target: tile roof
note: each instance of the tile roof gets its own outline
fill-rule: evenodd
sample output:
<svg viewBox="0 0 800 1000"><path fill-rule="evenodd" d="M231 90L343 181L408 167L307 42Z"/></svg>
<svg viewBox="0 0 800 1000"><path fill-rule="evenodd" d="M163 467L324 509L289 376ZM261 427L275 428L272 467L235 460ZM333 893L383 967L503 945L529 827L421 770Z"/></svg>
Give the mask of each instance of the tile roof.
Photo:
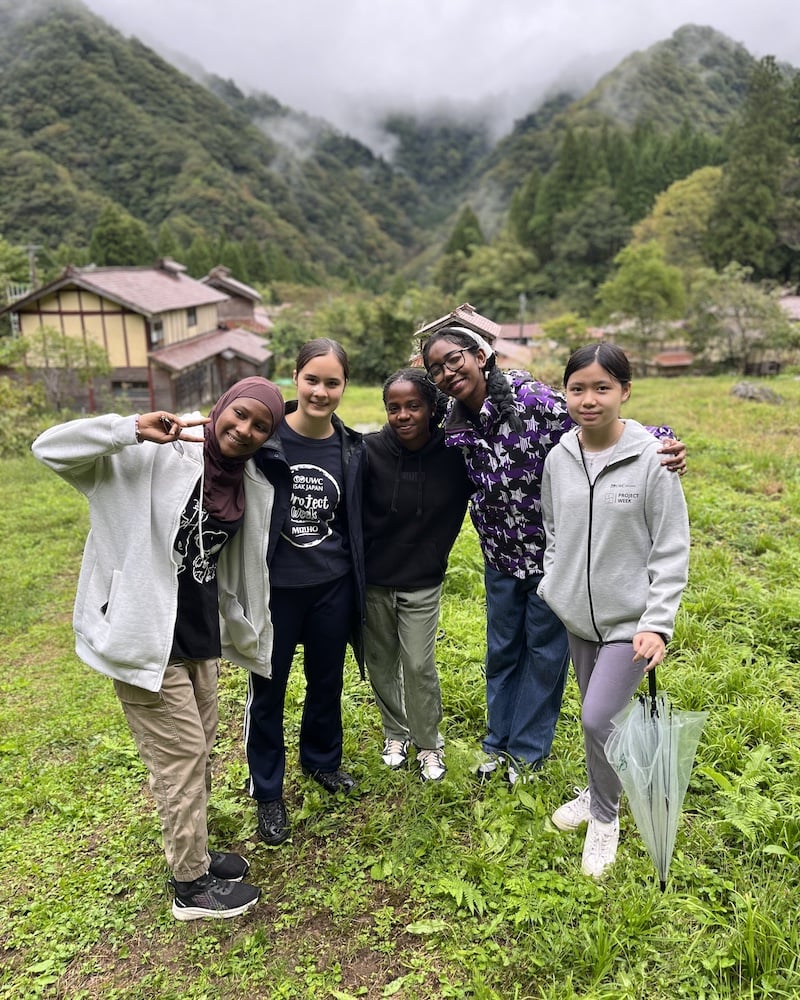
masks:
<svg viewBox="0 0 800 1000"><path fill-rule="evenodd" d="M261 302L262 298L259 292L250 286L232 277L229 268L219 265L211 270L206 276L199 280L203 283L222 290L231 294L257 302Z"/></svg>
<svg viewBox="0 0 800 1000"><path fill-rule="evenodd" d="M18 312L30 305L63 289L78 288L93 292L147 317L170 311L220 303L230 299L227 295L186 275L184 266L166 259L154 267L67 267L59 277L11 303L0 311L0 316L8 312Z"/></svg>
<svg viewBox="0 0 800 1000"><path fill-rule="evenodd" d="M127 306L137 312L154 315L174 310L213 304L225 301L229 296L177 270L169 270L157 267L141 267L77 268L71 269L72 280L77 284Z"/></svg>
<svg viewBox="0 0 800 1000"><path fill-rule="evenodd" d="M177 372L186 370L224 352L229 351L257 365L265 363L273 354L266 347L262 337L240 328L230 330L226 329L216 330L151 352L149 356L152 361L163 367Z"/></svg>
<svg viewBox="0 0 800 1000"><path fill-rule="evenodd" d="M694 356L690 351L675 350L662 352L654 356L652 360L653 364L659 367L670 367L689 366L694 360Z"/></svg>
<svg viewBox="0 0 800 1000"><path fill-rule="evenodd" d="M477 312L473 306L468 303L463 303L451 312L424 326L416 332L415 337L421 341L440 328L450 325L462 325L478 333L486 339L491 345L500 333L501 329L500 325Z"/></svg>

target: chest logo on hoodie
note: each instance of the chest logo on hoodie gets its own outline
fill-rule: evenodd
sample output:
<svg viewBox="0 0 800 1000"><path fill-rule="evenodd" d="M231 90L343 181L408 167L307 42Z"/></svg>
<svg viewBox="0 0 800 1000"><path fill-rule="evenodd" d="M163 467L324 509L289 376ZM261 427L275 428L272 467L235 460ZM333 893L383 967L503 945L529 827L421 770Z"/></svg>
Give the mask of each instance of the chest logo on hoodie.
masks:
<svg viewBox="0 0 800 1000"><path fill-rule="evenodd" d="M637 484L611 481L603 484L604 489L603 496L603 502L609 505L621 507L637 505L640 498L640 491Z"/></svg>

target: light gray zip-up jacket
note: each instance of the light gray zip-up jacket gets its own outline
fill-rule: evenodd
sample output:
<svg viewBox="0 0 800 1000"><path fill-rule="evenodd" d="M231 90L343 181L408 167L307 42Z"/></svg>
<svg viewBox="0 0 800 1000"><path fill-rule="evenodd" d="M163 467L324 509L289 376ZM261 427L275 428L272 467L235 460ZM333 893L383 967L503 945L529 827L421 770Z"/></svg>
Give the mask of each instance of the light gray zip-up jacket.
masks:
<svg viewBox="0 0 800 1000"><path fill-rule="evenodd" d="M203 473L203 445L184 441L180 450L169 444L136 443L135 417L112 414L67 422L44 431L31 446L35 456L89 499L91 531L86 539L73 616L77 656L91 667L108 676L151 691L159 691L172 647L178 596L178 567L173 550L180 519ZM217 569L223 656L267 678L271 672L272 635L266 556L274 490L250 460L245 467L245 513L241 528L221 551Z"/></svg>
<svg viewBox="0 0 800 1000"><path fill-rule="evenodd" d="M678 606L687 580L689 556L689 527L686 505L679 477L662 467L658 441L635 420L626 420L624 430L607 464L591 486L584 464L576 429L565 435L547 457L543 476L542 500L546 540L543 578L537 592L563 622L568 631L585 640L603 642L630 641L638 631L659 632L666 641L672 636Z"/></svg>

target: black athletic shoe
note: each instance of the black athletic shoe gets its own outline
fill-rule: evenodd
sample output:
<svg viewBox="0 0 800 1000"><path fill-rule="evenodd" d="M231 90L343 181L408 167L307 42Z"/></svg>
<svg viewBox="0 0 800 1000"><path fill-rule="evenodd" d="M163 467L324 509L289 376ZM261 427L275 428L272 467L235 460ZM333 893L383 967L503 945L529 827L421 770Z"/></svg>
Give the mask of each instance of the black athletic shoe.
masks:
<svg viewBox="0 0 800 1000"><path fill-rule="evenodd" d="M276 846L288 839L290 832L285 805L282 799L257 802L258 828L259 834L264 842L269 845Z"/></svg>
<svg viewBox="0 0 800 1000"><path fill-rule="evenodd" d="M348 773L340 768L333 771L311 771L303 767L303 773L310 777L324 788L328 793L334 794L340 791L348 793L357 786L356 780Z"/></svg>
<svg viewBox="0 0 800 1000"><path fill-rule="evenodd" d="M257 902L260 896L260 889L247 884L223 880L208 873L193 881L183 882L172 879L170 881L175 893L172 909L173 916L178 920L187 921L204 918L232 918L243 914Z"/></svg>
<svg viewBox="0 0 800 1000"><path fill-rule="evenodd" d="M210 859L209 873L217 878L237 882L241 881L249 870L249 864L246 859L235 853L209 851Z"/></svg>

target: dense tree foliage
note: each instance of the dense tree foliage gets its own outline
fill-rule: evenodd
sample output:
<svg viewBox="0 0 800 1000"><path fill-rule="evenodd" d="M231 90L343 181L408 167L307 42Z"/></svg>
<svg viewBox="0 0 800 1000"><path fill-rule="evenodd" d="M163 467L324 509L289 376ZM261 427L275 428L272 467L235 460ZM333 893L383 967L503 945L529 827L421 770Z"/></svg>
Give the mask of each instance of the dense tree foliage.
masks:
<svg viewBox="0 0 800 1000"><path fill-rule="evenodd" d="M787 349L800 347L800 328L789 320L773 293L752 281L752 269L731 262L720 273L708 268L697 272L691 290L688 329L689 341L697 356L716 367L746 374L759 362L776 352L775 356Z"/></svg>
<svg viewBox="0 0 800 1000"><path fill-rule="evenodd" d="M49 326L42 326L37 331L18 338L5 338L0 341L0 364L18 371L28 385L42 386L49 409L59 411L74 398L76 386L84 386L88 408L95 409L92 380L109 374L111 367L105 350L91 340L81 340Z"/></svg>
<svg viewBox="0 0 800 1000"><path fill-rule="evenodd" d="M90 257L97 266L130 266L151 264L155 256L155 249L149 238L145 225L140 221L125 213L115 204L109 203L103 211L92 233L89 246Z"/></svg>
<svg viewBox="0 0 800 1000"><path fill-rule="evenodd" d="M469 260L476 248L486 243L479 221L471 206L467 204L463 209L444 248L434 276L435 281L443 291L455 294L465 277Z"/></svg>
<svg viewBox="0 0 800 1000"><path fill-rule="evenodd" d="M619 253L615 260L617 271L600 287L598 297L607 317L618 323L618 339L632 349L643 375L646 371L646 362L664 336L664 321L682 317L685 305L685 293L681 271L665 262L662 249L658 244L651 242L640 246L628 246Z"/></svg>
<svg viewBox="0 0 800 1000"><path fill-rule="evenodd" d="M652 211L635 226L633 232L633 242L638 245L653 240L660 244L667 262L688 270L713 264L708 255L708 228L711 215L714 210L722 179L722 167L708 166L695 171L687 177L672 184L656 198Z"/></svg>
<svg viewBox="0 0 800 1000"><path fill-rule="evenodd" d="M379 383L400 367L407 365L416 348L412 334L427 323L448 311L452 306L439 290L431 286L423 288L399 289L394 293L371 297L360 294L340 295L311 311L302 306L281 312L271 338L271 346L277 360L277 374L285 377L291 374L297 352L303 343L314 337L329 337L340 342L348 352L352 378L357 381Z"/></svg>
<svg viewBox="0 0 800 1000"><path fill-rule="evenodd" d="M757 278L797 279L800 266L795 227L798 194L797 167L800 154L795 117L797 113L796 93L799 85L790 83L771 56L758 63L751 74L743 113L732 129L730 155L724 169L720 193L709 222L708 241L709 253L718 268L735 261L752 269Z"/></svg>
<svg viewBox="0 0 800 1000"><path fill-rule="evenodd" d="M606 123L600 130L566 130L555 164L544 176L535 168L512 199L509 215L512 232L541 261L545 284L550 295L559 295L580 284L596 288L608 274L613 259L630 238L632 225L648 211L658 194L675 180L723 157L721 141L699 135L686 123L672 133L661 133L650 123L641 123L629 133Z"/></svg>
<svg viewBox="0 0 800 1000"><path fill-rule="evenodd" d="M589 316L597 293L632 234L636 245L657 241L667 266L724 268L732 259L752 268L754 277L797 282L800 273L800 81L768 59L758 63L740 46L709 28L682 27L669 39L625 60L580 99L558 94L515 124L510 134L495 143L490 123L392 113L376 125L376 150L263 94L244 94L232 80L192 81L136 40L126 40L79 4L55 0L47 9L0 0L0 231L15 244L37 243L44 277L51 277L66 263L138 263L163 255L180 259L197 278L220 262L270 297L287 281L395 295L397 282L436 283L443 300L467 300L498 320L517 318L521 294L551 313L568 308ZM369 321L388 344L394 337L385 320L370 314ZM741 109L741 122L724 131ZM359 329L364 319L347 314Z"/></svg>

